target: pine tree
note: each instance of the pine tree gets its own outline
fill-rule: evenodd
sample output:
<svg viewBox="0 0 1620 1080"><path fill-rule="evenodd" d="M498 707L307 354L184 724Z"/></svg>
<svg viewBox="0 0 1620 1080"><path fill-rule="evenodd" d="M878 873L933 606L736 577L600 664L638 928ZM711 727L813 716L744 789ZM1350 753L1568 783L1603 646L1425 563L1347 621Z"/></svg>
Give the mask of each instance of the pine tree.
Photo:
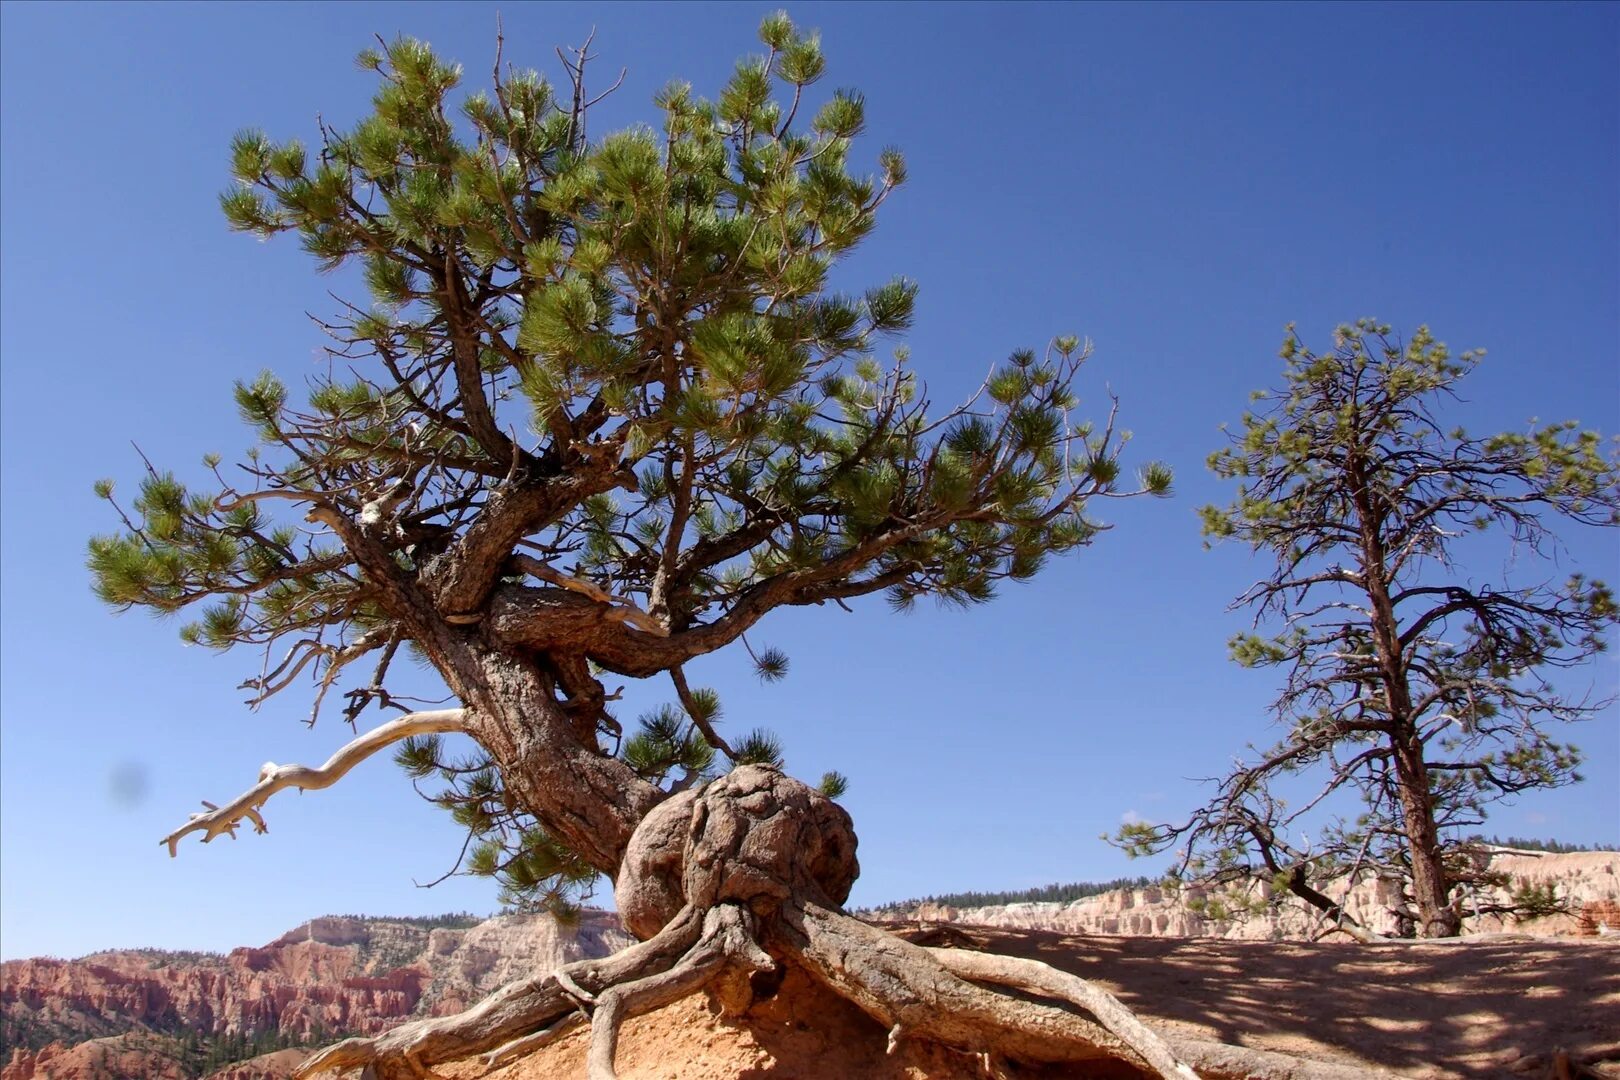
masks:
<svg viewBox="0 0 1620 1080"><path fill-rule="evenodd" d="M1589 660L1604 649L1618 615L1612 590L1580 573L1548 579L1556 522L1611 527L1620 522L1620 456L1595 433L1569 421L1479 439L1441 423L1439 411L1482 358L1478 351L1455 356L1422 327L1403 345L1387 326L1364 320L1337 330L1333 351L1317 355L1289 329L1283 387L1256 395L1263 407L1246 415L1231 444L1209 459L1216 474L1241 484L1233 504L1202 510L1206 536L1244 542L1273 561L1267 576L1239 598L1275 631L1241 633L1230 642L1234 660L1246 667L1280 667L1286 682L1274 708L1287 736L1220 781L1216 796L1184 824L1127 827L1119 838L1139 855L1181 846L1180 869L1199 878L1244 881L1261 874L1365 936L1318 886L1336 875L1363 870L1403 880L1409 907L1400 913L1423 936L1457 935L1472 886L1491 885L1476 843L1465 838L1495 800L1576 782L1579 752L1556 737L1561 727L1604 706L1556 685L1557 672ZM1312 809L1341 789L1360 799L1361 815L1314 829L1315 847L1298 840ZM1492 540L1511 546L1518 573L1485 581L1473 576ZM1277 789L1297 777L1320 777L1307 799L1291 808Z"/></svg>
<svg viewBox="0 0 1620 1080"><path fill-rule="evenodd" d="M784 675L788 658L744 638L772 610L886 594L901 609L924 597L971 606L1099 535L1093 501L1170 488L1162 465L1124 483L1113 413L1097 425L1072 422L1085 349L1075 337L1012 353L965 406L930 415L901 348L885 364L878 351L911 324L916 285L899 278L850 296L829 287L831 268L866 236L907 170L898 151L880 152L876 177L851 170L850 146L866 125L862 96L838 89L811 107L825 64L818 40L776 14L761 25L766 55L746 59L713 101L676 82L656 97L662 125L593 137L586 48L569 53L567 86L497 65L492 88L460 95L461 70L406 38L359 56L379 80L372 113L346 132L325 128L314 148L249 130L235 138L224 212L232 227L265 239L292 232L324 271L358 263L370 293L329 319L333 374L316 377L303 404L270 372L238 384L235 404L259 441L232 473L211 457L207 490L150 466L116 534L93 539L89 558L99 596L118 607L201 611L181 635L209 647L280 650L250 685L258 702L313 674L318 702L341 686L345 720L397 708L319 769L268 765L250 792L195 817L165 840L230 833L279 790L332 784L357 761L391 746L413 778L446 782L439 799L473 835L472 870L500 878L507 900L565 906L598 874L612 877L619 914L644 945L506 988L494 1006L337 1044L307 1066L308 1073L367 1065L380 1076L418 1076L434 1063L491 1051L499 1061L535 1046L535 1033L593 1007L592 1077L609 1077L619 1021L718 979L731 1006L747 1001L747 974L794 964L909 1036L1042 1061L1135 1055L1179 1076L1169 1052L1115 1003L1097 1011L1135 1050L1075 1015L991 991L951 974L954 961L890 939L840 912L858 867L836 773L815 789L785 775L775 735L722 736L718 694L688 682L682 665L721 648L746 647L766 679ZM388 690L402 650L432 665L460 707L411 713ZM667 679L671 703L626 730L610 710L603 676ZM464 732L481 748L471 759L448 759L438 736ZM972 977L1024 985L1025 964Z"/></svg>

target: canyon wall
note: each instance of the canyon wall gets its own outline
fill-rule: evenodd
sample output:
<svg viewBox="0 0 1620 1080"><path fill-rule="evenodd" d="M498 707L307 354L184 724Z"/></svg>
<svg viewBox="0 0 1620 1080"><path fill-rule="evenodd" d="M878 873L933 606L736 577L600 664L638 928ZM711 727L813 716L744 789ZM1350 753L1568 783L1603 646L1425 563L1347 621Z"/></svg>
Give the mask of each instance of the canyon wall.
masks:
<svg viewBox="0 0 1620 1080"><path fill-rule="evenodd" d="M1291 896L1259 913L1240 918L1211 918L1211 902L1220 898L1205 888L1146 888L1116 890L1066 903L1016 903L975 908L958 908L926 903L888 917L894 920L972 924L1007 929L1049 930L1066 933L1161 937L1205 937L1252 940L1295 940L1313 938L1326 927L1318 913ZM1511 931L1553 935L1582 933L1581 910L1600 911L1620 900L1620 852L1588 852L1560 854L1513 851L1493 854L1489 869L1507 875L1513 885L1554 886L1557 897L1572 907L1569 915L1519 922L1494 916L1470 920L1467 930L1472 933ZM1399 885L1394 881L1365 877L1353 883L1341 880L1323 890L1361 924L1377 933L1395 937L1399 931ZM1245 898L1267 899L1273 895L1269 882L1255 882L1243 892ZM1598 922L1614 922L1610 929L1620 933L1620 920L1588 912L1586 921L1595 932ZM1511 898L1511 889L1493 891L1481 900L1503 902Z"/></svg>
<svg viewBox="0 0 1620 1080"><path fill-rule="evenodd" d="M585 911L575 923L563 924L547 915L510 915L460 929L423 927L402 921L328 917L315 919L262 947L239 948L224 956L147 950L108 951L73 960L41 958L0 963L0 1015L7 1045L0 1049L0 1080L60 1080L89 1075L195 1076L196 1053L187 1058L187 1039L309 1043L348 1034L374 1034L412 1016L458 1012L509 980L550 970L572 960L614 952L631 941L610 913Z"/></svg>

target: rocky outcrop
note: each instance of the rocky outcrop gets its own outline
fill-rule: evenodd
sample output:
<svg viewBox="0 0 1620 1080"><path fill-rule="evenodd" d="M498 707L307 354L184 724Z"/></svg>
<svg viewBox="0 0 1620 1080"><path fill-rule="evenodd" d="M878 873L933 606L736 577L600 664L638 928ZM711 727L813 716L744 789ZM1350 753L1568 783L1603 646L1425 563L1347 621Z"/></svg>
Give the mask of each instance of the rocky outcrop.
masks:
<svg viewBox="0 0 1620 1080"><path fill-rule="evenodd" d="M412 966L374 975L364 969L355 949L307 942L281 947L239 949L222 958L188 964L140 953L105 953L80 960L31 959L4 963L0 1002L9 1029L32 1029L73 1034L138 1029L166 1033L194 1030L206 1035L275 1033L301 1038L323 1033L379 1030L414 1012L421 998L426 974Z"/></svg>
<svg viewBox="0 0 1620 1080"><path fill-rule="evenodd" d="M226 956L114 950L75 960L29 959L0 964L0 1005L9 1056L0 1080L63 1079L80 1075L111 1052L126 1053L122 1036L194 1033L205 1039L236 1037L306 1043L340 1035L378 1033L411 1016L460 1011L507 981L589 956L606 955L630 942L610 913L584 912L577 922L565 925L546 915L508 915L465 928L428 928L405 921L340 918L318 918L262 947L236 949ZM164 1077L161 1070L110 1065L98 1075Z"/></svg>
<svg viewBox="0 0 1620 1080"><path fill-rule="evenodd" d="M185 1080L194 1074L187 1070L178 1042L146 1033L127 1033L121 1035L84 1041L71 1046L54 1042L34 1052L16 1049L0 1072L4 1080L102 1080L109 1077L139 1077L145 1080Z"/></svg>
<svg viewBox="0 0 1620 1080"><path fill-rule="evenodd" d="M441 1015L464 1009L495 989L519 977L553 969L575 960L610 955L634 941L621 927L615 914L600 911L582 911L576 922L565 925L547 915L512 915L491 919L467 929L432 929L420 961L429 976L422 995L432 1014Z"/></svg>
<svg viewBox="0 0 1620 1080"><path fill-rule="evenodd" d="M293 1071L308 1055L308 1051L296 1049L283 1049L235 1063L209 1075L205 1080L282 1080L292 1075Z"/></svg>
<svg viewBox="0 0 1620 1080"><path fill-rule="evenodd" d="M927 903L899 916L902 921L970 924L995 928L1146 937L1209 937L1239 940L1300 940L1316 936L1324 927L1316 912L1293 898L1241 918L1216 916L1243 906L1243 900L1265 900L1273 896L1270 882L1255 881L1234 901L1197 887L1173 891L1155 887L1116 890L1068 903L1018 903L976 908L956 908ZM1506 903L1516 888L1552 886L1573 913L1520 923L1494 915L1469 921L1468 931L1476 933L1506 930L1556 935L1580 933L1580 912L1590 904L1594 913L1620 899L1620 852L1553 853L1501 851L1493 854L1488 868L1507 877L1510 886L1480 900ZM1324 890L1364 926L1385 935L1398 935L1399 884L1370 876L1351 883L1341 881Z"/></svg>
<svg viewBox="0 0 1620 1080"><path fill-rule="evenodd" d="M86 1041L70 1046L54 1042L34 1052L15 1048L8 1063L0 1068L0 1076L7 1080L107 1080L111 1078L140 1078L144 1080L187 1080L197 1075L194 1060L181 1040L142 1032ZM241 1061L209 1074L204 1080L286 1080L309 1053L304 1049L283 1049Z"/></svg>
<svg viewBox="0 0 1620 1080"><path fill-rule="evenodd" d="M1579 936L1606 936L1620 934L1620 902L1613 900L1594 900L1583 903L1577 915L1576 931Z"/></svg>

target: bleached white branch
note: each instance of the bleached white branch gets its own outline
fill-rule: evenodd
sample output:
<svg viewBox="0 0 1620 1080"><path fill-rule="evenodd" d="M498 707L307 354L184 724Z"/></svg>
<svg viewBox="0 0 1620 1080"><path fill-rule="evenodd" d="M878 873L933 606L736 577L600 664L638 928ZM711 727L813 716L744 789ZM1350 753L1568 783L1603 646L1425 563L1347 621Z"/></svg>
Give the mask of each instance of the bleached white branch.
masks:
<svg viewBox="0 0 1620 1080"><path fill-rule="evenodd" d="M466 710L457 708L407 714L364 733L343 746L322 766L315 768L294 764L284 765L268 762L261 768L256 785L223 807L204 801L205 812L193 813L186 824L162 839L172 857L177 856L179 840L191 832L202 831L205 844L221 834L228 834L235 838L235 831L244 818L252 822L257 833L268 832L259 810L275 793L288 788L314 790L330 787L360 762L375 753L410 736L467 731Z"/></svg>

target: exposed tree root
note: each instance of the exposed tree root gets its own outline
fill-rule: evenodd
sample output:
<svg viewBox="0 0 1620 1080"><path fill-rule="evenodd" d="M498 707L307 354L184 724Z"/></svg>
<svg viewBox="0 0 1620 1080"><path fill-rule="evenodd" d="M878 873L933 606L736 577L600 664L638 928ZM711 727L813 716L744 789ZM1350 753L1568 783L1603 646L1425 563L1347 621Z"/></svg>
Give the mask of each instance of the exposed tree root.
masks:
<svg viewBox="0 0 1620 1080"><path fill-rule="evenodd" d="M565 1016L550 1026L530 1035L518 1038L485 1055L483 1061L486 1071L491 1071L528 1055L546 1046L572 1031L587 1019L584 1013L576 1011Z"/></svg>
<svg viewBox="0 0 1620 1080"><path fill-rule="evenodd" d="M834 911L810 908L782 913L772 944L803 943L790 949L790 957L818 979L890 1028L890 1053L905 1038L929 1039L991 1059L1070 1063L1124 1061L1175 1080L1197 1080L1165 1044L1110 995L1034 961L1012 961L1009 967L998 966L1005 958L916 947ZM616 1046L623 1022L711 986L725 970L770 971L778 963L757 943L753 914L736 903L722 903L698 918L689 908L657 937L606 959L572 963L549 977L512 984L465 1014L407 1024L372 1039L348 1039L312 1057L296 1073L300 1079L335 1070L368 1066L379 1080L432 1077L431 1065L482 1055L486 1069L494 1069L533 1052L573 1030L589 1015L591 1041L587 1060L589 1080L613 1080ZM959 977L951 968L971 979L1031 988L1083 1007L1105 1021L1104 1027L1072 1012L998 994Z"/></svg>
<svg viewBox="0 0 1620 1080"><path fill-rule="evenodd" d="M668 970L607 989L597 1000L591 1019L592 1033L588 1061L588 1080L616 1080L614 1057L623 1020L666 1006L710 984L727 965L735 963L756 970L768 970L776 965L753 940L750 914L735 904L723 904L705 914L703 932L696 946Z"/></svg>
<svg viewBox="0 0 1620 1080"><path fill-rule="evenodd" d="M904 1037L926 1038L975 1053L1039 1062L1072 1063L1120 1060L1173 1080L1188 1080L1197 1076L1165 1043L1113 997L1087 983L1077 990L1062 980L1074 978L1034 961L1014 961L1030 967L1016 971L963 962L959 973L935 954L954 950L931 950L909 943L838 912L807 904L785 912L778 925L811 975L891 1028L891 1041ZM1010 997L976 985L968 979L1032 988L1092 1012L1096 1021L1063 1009ZM1033 969L1048 973L1039 979Z"/></svg>
<svg viewBox="0 0 1620 1080"><path fill-rule="evenodd" d="M1254 1049L1206 1040L1177 1037L1170 1040L1179 1056L1193 1065L1205 1080L1367 1080L1371 1078L1393 1076L1388 1070L1310 1060L1279 1052Z"/></svg>
<svg viewBox="0 0 1620 1080"><path fill-rule="evenodd" d="M626 925L648 939L608 958L572 963L547 976L512 984L462 1015L411 1022L375 1038L346 1040L308 1059L297 1077L361 1066L379 1080L422 1080L436 1064L480 1056L489 1070L540 1048L590 1019L589 1080L615 1080L614 1059L622 1023L709 987L728 1014L744 1012L752 1000L752 977L792 963L888 1027L891 1054L905 1038L930 1040L986 1060L1118 1066L1175 1080L1196 1080L1196 1075L1165 1043L1113 997L1080 979L1031 961L914 945L843 914L838 907L855 875L854 836L847 815L828 800L775 769L746 765L701 790L671 798L644 819L615 884ZM1034 1002L991 989L980 983L1008 986L1054 998L1063 1005Z"/></svg>
<svg viewBox="0 0 1620 1080"><path fill-rule="evenodd" d="M1125 1042L1163 1076L1190 1080L1196 1076L1191 1069L1177 1058L1171 1047L1110 993L1083 979L1034 960L956 949L928 949L928 953L946 969L958 977L979 982L1013 986L1066 1001L1089 1012L1102 1026Z"/></svg>

